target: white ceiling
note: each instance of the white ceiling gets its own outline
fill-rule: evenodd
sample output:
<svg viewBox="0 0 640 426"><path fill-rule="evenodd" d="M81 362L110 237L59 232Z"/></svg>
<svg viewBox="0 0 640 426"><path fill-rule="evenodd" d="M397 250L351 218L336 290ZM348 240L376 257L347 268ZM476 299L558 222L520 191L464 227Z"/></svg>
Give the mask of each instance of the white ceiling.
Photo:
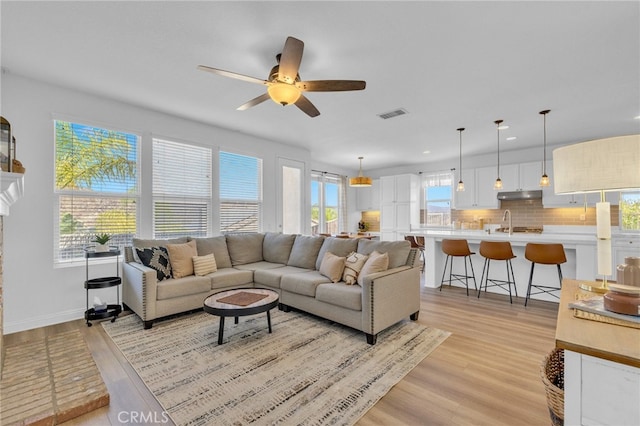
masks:
<svg viewBox="0 0 640 426"><path fill-rule="evenodd" d="M463 135L464 156L496 152L495 119L502 119L510 128L501 132L501 151L542 145L542 109L552 109L547 118L547 143L553 145L640 132L640 70L640 2L477 2L310 2L238 2L160 2L15 2L2 0L2 66L5 72L27 76L218 126L309 149L316 160L357 168L357 156L364 156L364 170L441 161L458 157L458 127L467 127ZM289 34L306 42L300 72L302 79L360 79L368 82L365 91L334 93L307 93L322 115L311 119L294 106L282 107L269 101L243 112L235 108L264 92L264 87L199 71L195 67L202 64L265 79ZM384 121L376 115L403 107L409 114ZM506 142L508 136L517 136L516 141Z"/></svg>

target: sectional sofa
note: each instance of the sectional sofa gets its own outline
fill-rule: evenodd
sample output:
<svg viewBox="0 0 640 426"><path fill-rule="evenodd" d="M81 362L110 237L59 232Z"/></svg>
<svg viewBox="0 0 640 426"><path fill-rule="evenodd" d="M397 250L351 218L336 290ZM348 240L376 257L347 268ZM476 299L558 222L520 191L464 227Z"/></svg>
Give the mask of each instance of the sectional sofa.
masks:
<svg viewBox="0 0 640 426"><path fill-rule="evenodd" d="M123 301L126 309L132 310L143 320L145 328L151 328L154 320L166 316L201 308L206 297L216 292L239 287L256 287L272 289L280 293L280 308L285 311L295 308L365 332L368 344L375 344L379 332L407 317L417 321L420 305L420 270L418 266L418 253L406 240L394 242L283 234L268 233L239 233L207 238L183 238L171 240L148 240L134 239L133 246L125 247L125 260L123 264ZM389 258L387 268L377 268L371 273L358 276L356 284L346 284L342 271L338 277L326 272L329 261L368 256ZM188 270L198 259L216 260L214 270ZM180 250L198 256L192 259L179 259ZM172 274L168 274L168 263L174 263Z"/></svg>

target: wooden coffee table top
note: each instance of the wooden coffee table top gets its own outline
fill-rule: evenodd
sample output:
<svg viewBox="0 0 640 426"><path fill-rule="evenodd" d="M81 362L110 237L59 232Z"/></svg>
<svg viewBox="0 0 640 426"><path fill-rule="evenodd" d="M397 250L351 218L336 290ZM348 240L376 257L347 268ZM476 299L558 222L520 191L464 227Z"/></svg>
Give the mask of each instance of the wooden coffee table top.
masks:
<svg viewBox="0 0 640 426"><path fill-rule="evenodd" d="M204 311L214 315L225 317L234 316L242 316L251 315L267 311L277 306L279 298L278 293L272 290L256 288L241 288L221 292L207 297L204 301ZM267 296L244 306L237 304L227 303L219 300L236 296L247 296L247 294Z"/></svg>

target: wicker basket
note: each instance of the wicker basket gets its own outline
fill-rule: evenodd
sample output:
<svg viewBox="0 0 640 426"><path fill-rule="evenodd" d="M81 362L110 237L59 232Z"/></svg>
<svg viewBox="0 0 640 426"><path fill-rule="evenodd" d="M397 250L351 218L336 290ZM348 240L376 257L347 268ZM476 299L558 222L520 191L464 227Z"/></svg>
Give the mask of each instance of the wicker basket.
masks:
<svg viewBox="0 0 640 426"><path fill-rule="evenodd" d="M552 426L562 426L564 423L564 349L555 348L546 356L541 366L541 376L545 389L547 402L551 419Z"/></svg>

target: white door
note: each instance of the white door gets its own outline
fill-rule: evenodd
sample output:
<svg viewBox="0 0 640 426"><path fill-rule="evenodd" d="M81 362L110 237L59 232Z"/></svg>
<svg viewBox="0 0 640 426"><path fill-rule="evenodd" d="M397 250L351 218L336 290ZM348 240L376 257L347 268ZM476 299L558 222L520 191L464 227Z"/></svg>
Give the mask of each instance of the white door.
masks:
<svg viewBox="0 0 640 426"><path fill-rule="evenodd" d="M279 229L282 233L289 234L302 234L309 231L305 229L303 220L306 203L306 199L304 187L305 165L303 162L282 158L278 158L279 170L279 185L277 209Z"/></svg>

